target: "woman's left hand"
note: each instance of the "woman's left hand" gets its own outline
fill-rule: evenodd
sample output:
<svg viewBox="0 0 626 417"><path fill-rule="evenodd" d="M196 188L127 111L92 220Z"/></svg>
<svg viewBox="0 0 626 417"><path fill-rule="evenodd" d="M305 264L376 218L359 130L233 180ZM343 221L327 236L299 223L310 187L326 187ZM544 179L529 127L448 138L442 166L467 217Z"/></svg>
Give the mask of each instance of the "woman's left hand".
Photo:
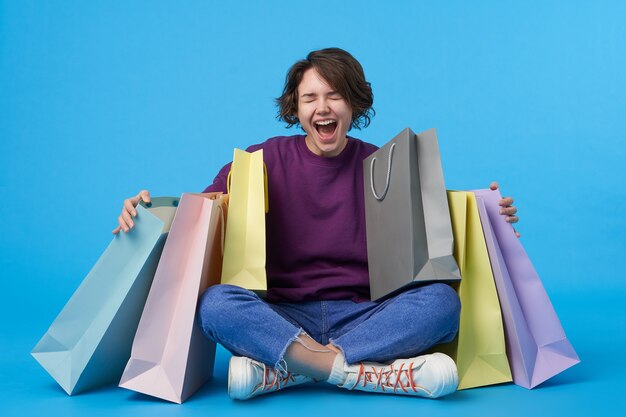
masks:
<svg viewBox="0 0 626 417"><path fill-rule="evenodd" d="M501 208L500 207L499 213L506 216L505 218L506 222L511 223L517 223L519 220L518 216L516 216L517 211L516 207L512 205L514 201L512 197L505 197L498 201ZM490 190L497 190L499 186L497 182L493 181L490 185ZM522 235L514 229L514 232L518 238Z"/></svg>

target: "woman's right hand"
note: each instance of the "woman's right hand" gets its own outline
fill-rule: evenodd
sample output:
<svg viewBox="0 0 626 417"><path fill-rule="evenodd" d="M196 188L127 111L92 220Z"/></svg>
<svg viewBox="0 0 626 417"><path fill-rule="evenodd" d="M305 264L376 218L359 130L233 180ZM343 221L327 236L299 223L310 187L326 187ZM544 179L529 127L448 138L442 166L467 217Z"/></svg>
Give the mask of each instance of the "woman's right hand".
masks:
<svg viewBox="0 0 626 417"><path fill-rule="evenodd" d="M127 232L134 227L134 221L131 219L137 215L135 208L141 200L146 203L150 203L150 193L146 190L142 190L135 196L124 200L124 202L121 214L118 218L118 222L119 226L112 231L113 234L118 234L122 230L125 232Z"/></svg>

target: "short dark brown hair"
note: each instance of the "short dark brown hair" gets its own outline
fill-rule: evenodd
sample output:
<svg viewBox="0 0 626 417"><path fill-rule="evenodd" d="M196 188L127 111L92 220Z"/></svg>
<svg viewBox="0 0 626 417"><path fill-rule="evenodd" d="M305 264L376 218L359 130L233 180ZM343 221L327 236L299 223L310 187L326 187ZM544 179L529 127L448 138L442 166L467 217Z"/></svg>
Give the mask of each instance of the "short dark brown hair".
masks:
<svg viewBox="0 0 626 417"><path fill-rule="evenodd" d="M370 83L366 81L361 64L348 52L339 48L327 48L310 52L305 59L296 62L288 71L282 95L275 100L279 108L277 119L286 122L288 127L301 124L297 118L298 104L298 87L302 79L304 72L311 68L315 68L322 78L328 82L331 87L339 93L352 109L352 122L350 128L356 128L367 127L375 113L373 107L373 94Z"/></svg>

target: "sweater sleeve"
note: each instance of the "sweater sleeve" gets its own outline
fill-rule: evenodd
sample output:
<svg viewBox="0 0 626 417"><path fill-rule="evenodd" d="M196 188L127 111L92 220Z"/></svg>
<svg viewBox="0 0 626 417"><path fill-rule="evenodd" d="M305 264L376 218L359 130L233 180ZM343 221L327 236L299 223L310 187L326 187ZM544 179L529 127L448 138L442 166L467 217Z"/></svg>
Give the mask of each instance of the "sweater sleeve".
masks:
<svg viewBox="0 0 626 417"><path fill-rule="evenodd" d="M222 168L214 179L212 184L206 187L203 192L205 193L214 192L218 192L227 193L227 180L229 172L231 168L232 163L229 163Z"/></svg>
<svg viewBox="0 0 626 417"><path fill-rule="evenodd" d="M214 192L218 192L227 193L227 183L228 175L231 169L232 161L222 168L214 179L212 184L206 187L203 192L205 193ZM250 145L246 150L248 152L253 152L263 148L263 144Z"/></svg>

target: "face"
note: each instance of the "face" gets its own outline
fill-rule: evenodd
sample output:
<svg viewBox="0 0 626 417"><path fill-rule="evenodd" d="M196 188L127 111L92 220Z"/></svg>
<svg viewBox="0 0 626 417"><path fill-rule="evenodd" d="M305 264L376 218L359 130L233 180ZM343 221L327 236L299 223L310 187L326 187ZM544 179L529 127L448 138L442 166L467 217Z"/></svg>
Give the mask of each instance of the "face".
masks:
<svg viewBox="0 0 626 417"><path fill-rule="evenodd" d="M348 142L346 136L352 122L352 112L351 108L341 95L332 88L319 74L315 68L310 68L304 73L298 88L298 107L297 116L306 134L306 143L308 147L314 154L325 157L333 157L339 155Z"/></svg>

